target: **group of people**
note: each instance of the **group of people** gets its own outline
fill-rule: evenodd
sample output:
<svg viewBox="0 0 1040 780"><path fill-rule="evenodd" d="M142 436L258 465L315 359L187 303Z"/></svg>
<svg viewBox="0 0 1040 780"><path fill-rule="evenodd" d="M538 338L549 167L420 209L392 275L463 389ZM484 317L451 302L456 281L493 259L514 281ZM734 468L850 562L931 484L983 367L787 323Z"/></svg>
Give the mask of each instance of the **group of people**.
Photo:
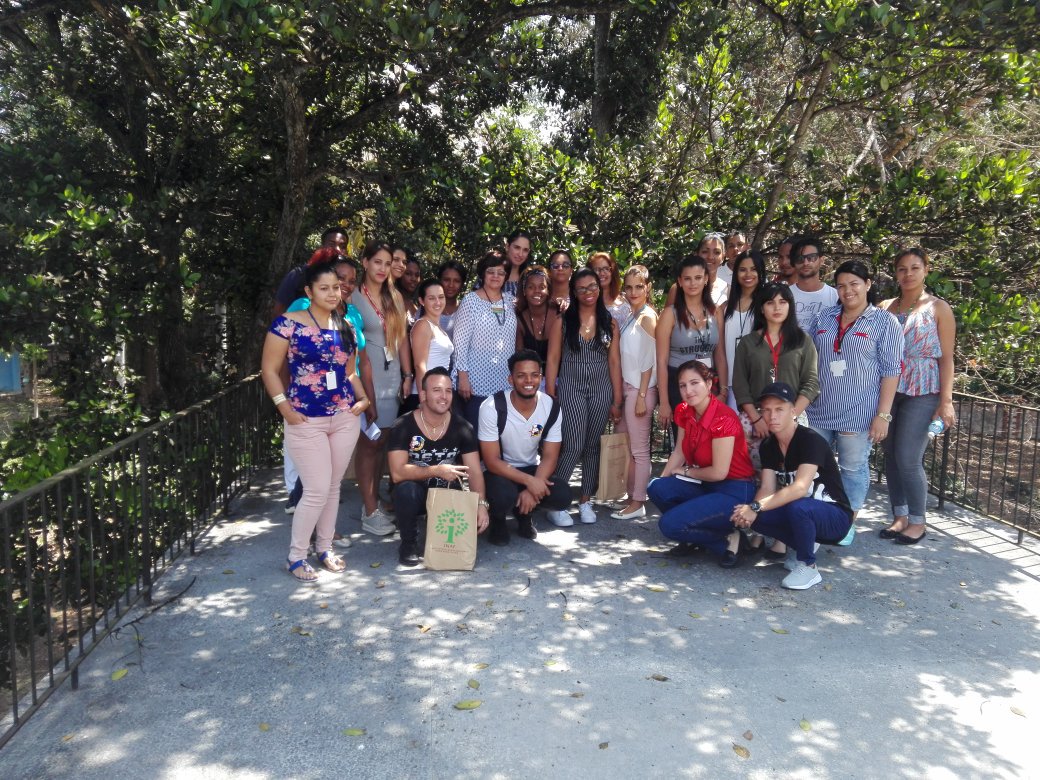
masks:
<svg viewBox="0 0 1040 780"><path fill-rule="evenodd" d="M576 519L588 524L599 520L592 498L599 480L600 438L609 423L628 434L631 453L626 500L610 516L619 520L642 518L649 500L661 511L659 526L678 556L706 549L731 568L752 548L785 562L784 587L806 589L822 580L814 562L818 544L849 544L869 486L869 455L874 443L884 448L893 520L880 536L906 546L924 540L927 484L922 462L930 431L956 424L952 401L954 321L950 306L925 290L930 259L920 248L900 251L893 262L899 295L879 305L874 275L865 263L852 259L836 267L833 287L823 281L824 246L815 236L792 236L780 242L773 276L741 232L705 234L696 252L678 259L661 312L655 310L650 270L639 263L622 272L611 253L595 251L580 267L564 249L551 252L545 265L531 259L532 236L519 230L477 261L472 291L464 294L469 269L451 260L423 280L421 265L409 250L373 240L356 263L343 253L347 236L333 227L308 263L290 272L280 288L261 363L264 383L285 422L286 482L294 518L287 568L301 582L317 580L308 552L328 571L342 571L345 563L333 548L350 546L350 535L335 533L340 484L352 457L363 506L361 528L376 535L400 533L399 561L408 567L420 564L419 527L428 488L467 485L480 496L477 526L493 544L509 544L511 514L521 538L537 538L533 514L540 507L556 527L573 526L571 476L582 465ZM674 435L674 448L659 478L651 480L651 433L653 413ZM385 468L391 479L390 501L380 502L379 485Z"/></svg>

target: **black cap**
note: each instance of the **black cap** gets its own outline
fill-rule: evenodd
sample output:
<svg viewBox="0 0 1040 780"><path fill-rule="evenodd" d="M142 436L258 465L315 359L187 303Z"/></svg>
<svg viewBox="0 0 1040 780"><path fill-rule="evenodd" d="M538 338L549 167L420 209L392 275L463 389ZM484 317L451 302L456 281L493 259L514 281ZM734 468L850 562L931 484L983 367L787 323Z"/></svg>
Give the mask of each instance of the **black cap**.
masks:
<svg viewBox="0 0 1040 780"><path fill-rule="evenodd" d="M768 397L774 397L793 404L796 402L796 394L793 388L788 384L781 382L775 382L766 386L759 395L757 401L759 403L764 399Z"/></svg>

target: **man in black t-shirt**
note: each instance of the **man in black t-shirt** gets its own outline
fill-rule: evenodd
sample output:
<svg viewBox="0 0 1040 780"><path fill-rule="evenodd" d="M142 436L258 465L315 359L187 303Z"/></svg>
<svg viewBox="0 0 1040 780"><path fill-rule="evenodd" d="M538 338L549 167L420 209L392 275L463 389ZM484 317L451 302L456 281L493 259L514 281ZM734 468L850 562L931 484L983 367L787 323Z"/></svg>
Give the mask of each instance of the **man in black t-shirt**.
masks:
<svg viewBox="0 0 1040 780"><path fill-rule="evenodd" d="M798 425L794 411L797 394L788 384L778 382L766 386L758 398L760 411L769 428L770 436L761 444L762 480L754 501L736 506L732 516L734 525L776 538L787 544L789 552L785 566L790 572L781 583L784 588L803 590L818 584L822 578L816 567L815 554L817 543L837 544L850 535L853 515L833 453L825 440L810 428Z"/></svg>
<svg viewBox="0 0 1040 780"><path fill-rule="evenodd" d="M470 487L480 498L477 520L478 532L482 533L489 525L484 479L480 464L477 437L471 425L462 417L451 413L452 387L450 376L444 367L434 367L424 374L419 394L420 402L419 408L398 418L387 433L387 456L390 475L394 483L393 493L398 527L401 537L399 559L402 565L414 566L420 563L417 518L425 513L426 494L430 487L458 487L460 478L467 477Z"/></svg>

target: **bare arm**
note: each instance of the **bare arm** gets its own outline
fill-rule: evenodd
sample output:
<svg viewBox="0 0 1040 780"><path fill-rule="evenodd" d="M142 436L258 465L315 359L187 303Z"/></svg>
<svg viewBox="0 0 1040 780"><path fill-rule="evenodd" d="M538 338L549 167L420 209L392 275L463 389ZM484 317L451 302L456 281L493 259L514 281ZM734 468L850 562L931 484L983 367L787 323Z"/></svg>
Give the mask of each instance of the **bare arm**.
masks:
<svg viewBox="0 0 1040 780"><path fill-rule="evenodd" d="M270 398L285 394L288 389L283 379L283 370L286 364L289 344L289 340L273 333L268 333L264 342L261 361L261 376L266 390ZM287 399L282 399L276 407L287 423L292 425L304 423L308 420L303 414L295 410Z"/></svg>
<svg viewBox="0 0 1040 780"><path fill-rule="evenodd" d="M612 421L616 423L620 420L623 401L623 393L621 375L621 369L619 335L619 331L616 321L611 317L612 338L608 351L608 370L613 391L613 402L610 413Z"/></svg>
<svg viewBox="0 0 1040 780"><path fill-rule="evenodd" d="M813 481L818 469L817 464L805 463L798 467L793 482L777 491L776 471L769 469L762 469L761 482L755 498L761 506L761 511L780 508L798 499L811 494ZM750 528L758 515L746 503L735 507L732 516L733 524L740 528Z"/></svg>
<svg viewBox="0 0 1040 780"><path fill-rule="evenodd" d="M937 326L942 354L939 360L940 388L940 399L935 415L943 420L948 429L956 425L956 414L952 399L953 387L955 341L956 333L956 325L954 316L948 303L937 299L934 305Z"/></svg>
<svg viewBox="0 0 1040 780"><path fill-rule="evenodd" d="M729 378L724 335L725 323L723 317L724 308L718 305L714 315L716 320L719 337L713 352L713 361L719 378L720 388L719 398L723 403L727 403L729 384Z"/></svg>
<svg viewBox="0 0 1040 780"><path fill-rule="evenodd" d="M486 494L484 478L480 465L480 456L478 451L462 454L463 468L467 468L469 476L468 480L470 489L478 494L481 500L486 502ZM482 533L489 527L489 517L487 508L482 504L478 506L477 519L478 533Z"/></svg>
<svg viewBox="0 0 1040 780"><path fill-rule="evenodd" d="M658 421L663 427L671 421L672 415L671 400L668 394L668 360L671 335L674 324L674 307L668 305L661 315L657 327L656 351L659 400Z"/></svg>
<svg viewBox="0 0 1040 780"><path fill-rule="evenodd" d="M553 323L549 338L545 373L546 393L556 399L556 385L562 352L562 317Z"/></svg>
<svg viewBox="0 0 1040 780"><path fill-rule="evenodd" d="M422 319L413 326L410 336L412 361L414 372L414 387L421 387L422 379L428 368L429 349L433 336L433 329L428 321ZM424 322L427 327L422 327Z"/></svg>

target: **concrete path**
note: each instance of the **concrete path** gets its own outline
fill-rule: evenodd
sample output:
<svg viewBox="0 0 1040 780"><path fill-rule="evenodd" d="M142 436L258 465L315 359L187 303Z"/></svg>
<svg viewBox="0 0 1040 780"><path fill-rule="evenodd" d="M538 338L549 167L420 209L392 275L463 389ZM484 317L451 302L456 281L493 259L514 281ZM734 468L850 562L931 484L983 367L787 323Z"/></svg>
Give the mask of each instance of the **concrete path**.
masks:
<svg viewBox="0 0 1040 780"><path fill-rule="evenodd" d="M345 575L322 574L319 587L301 587L282 569L290 525L274 474L235 504L234 514L205 537L196 558L183 557L160 581L156 604L193 583L184 595L124 630L101 645L82 667L80 691L62 688L0 753L0 778L514 778L1040 778L1040 544L1014 545L1011 532L963 512L933 516L929 540L906 549L878 539L884 496L875 494L854 546L820 551L824 585L807 592L782 591L780 565L747 566L727 572L703 557L679 563L664 556L655 521L613 522L603 510L595 526L548 530L542 518L537 543L515 538L506 549L482 545L476 572L435 573L396 566L396 542L359 533L356 493L349 494L341 512L341 528L356 532ZM479 699L479 709L458 711L454 703Z"/></svg>

